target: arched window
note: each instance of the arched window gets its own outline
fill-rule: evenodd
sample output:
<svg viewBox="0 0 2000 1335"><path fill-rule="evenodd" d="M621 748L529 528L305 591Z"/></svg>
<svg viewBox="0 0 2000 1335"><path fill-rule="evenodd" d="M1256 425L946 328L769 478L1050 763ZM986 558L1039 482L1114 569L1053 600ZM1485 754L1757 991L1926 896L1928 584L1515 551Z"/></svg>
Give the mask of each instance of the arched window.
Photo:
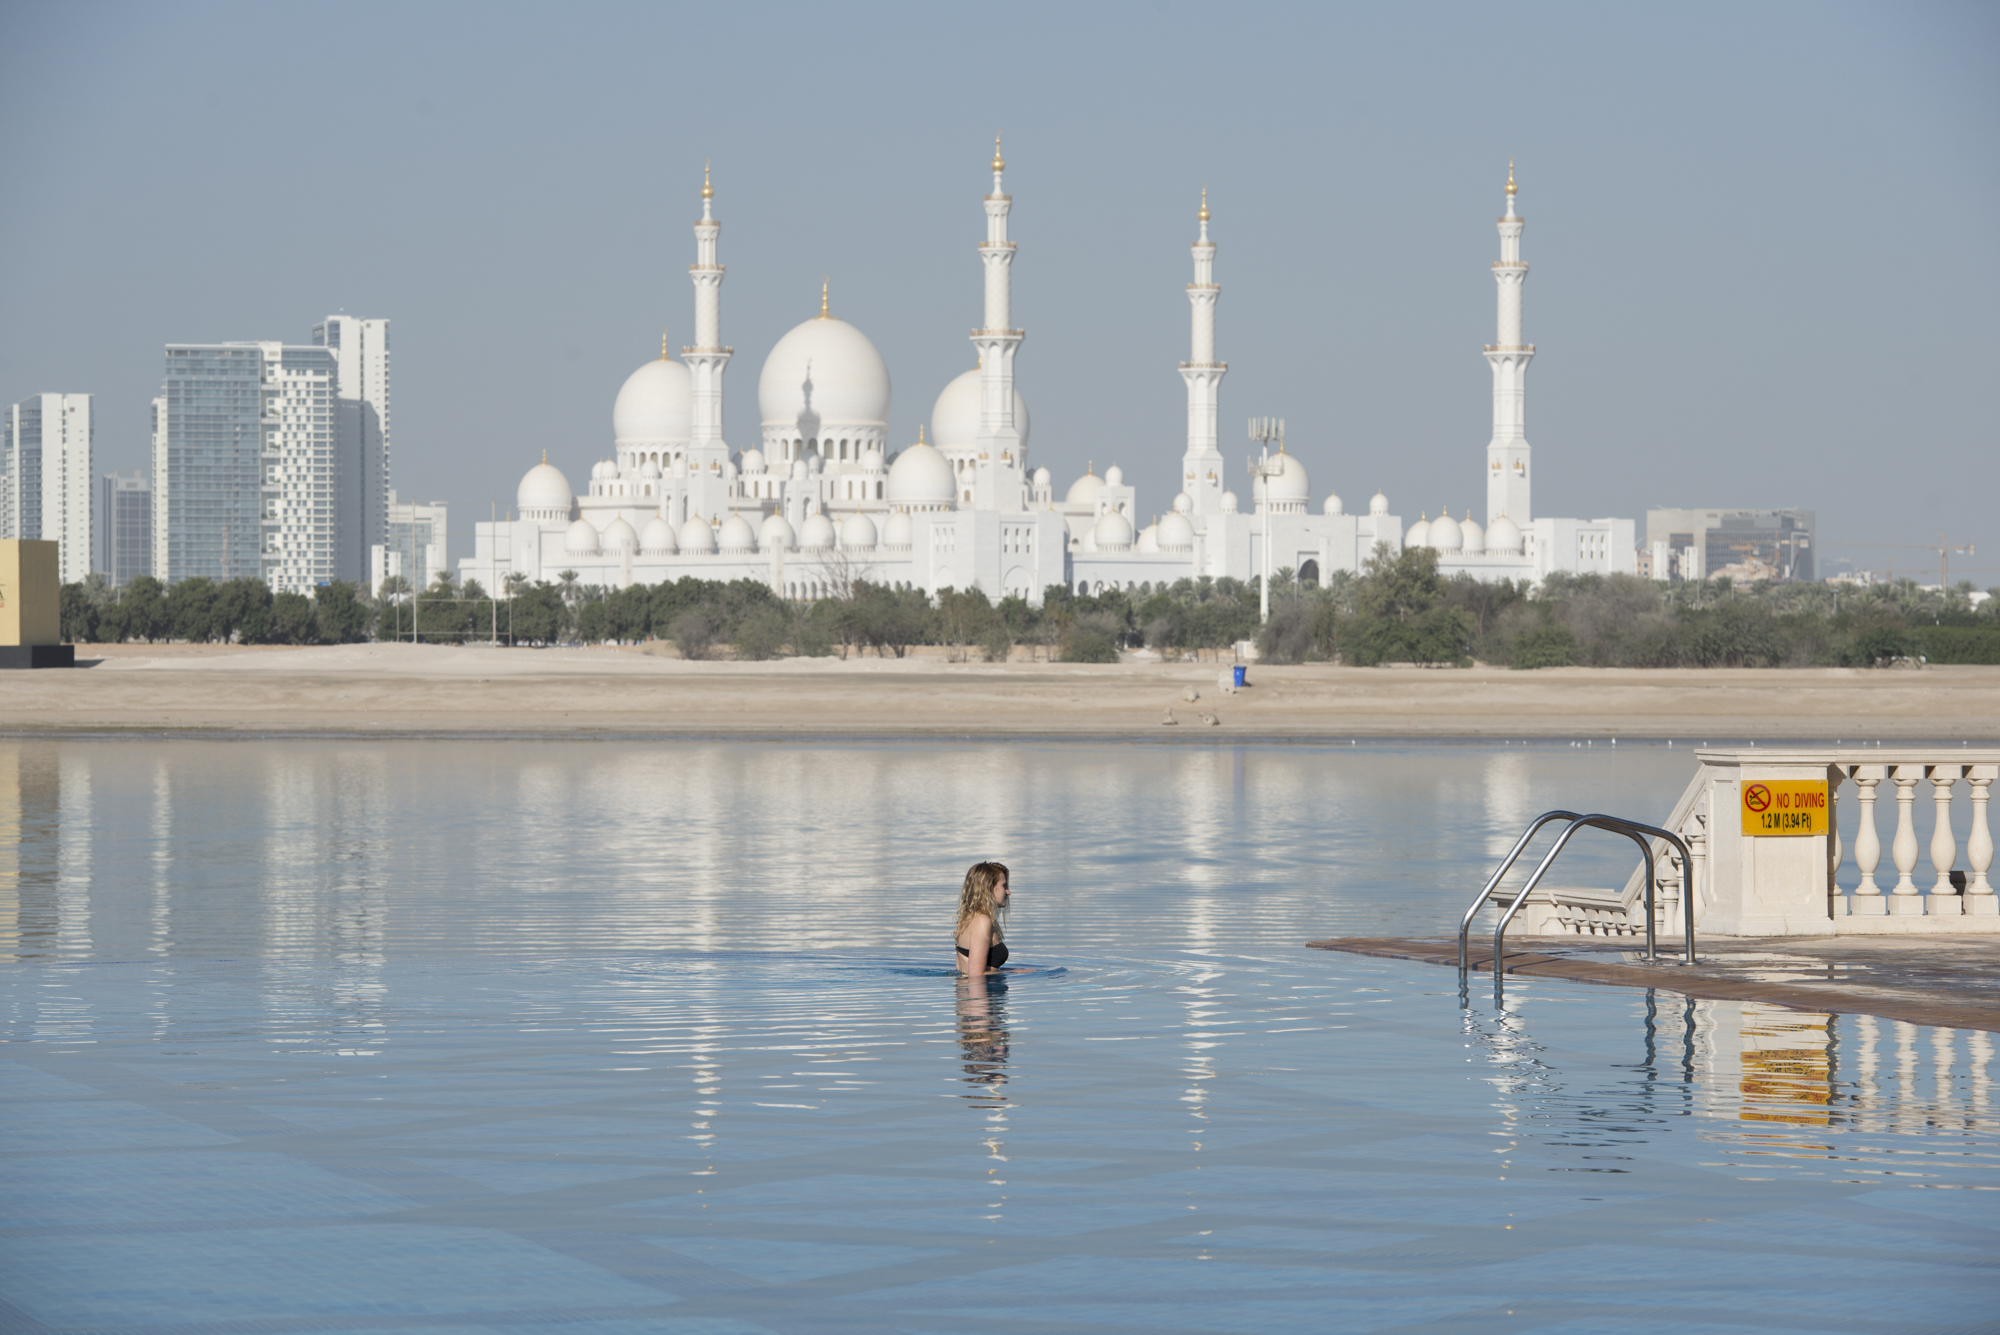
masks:
<svg viewBox="0 0 2000 1335"><path fill-rule="evenodd" d="M884 484L879 480L875 485L875 499L883 499L883 488Z"/></svg>
<svg viewBox="0 0 2000 1335"><path fill-rule="evenodd" d="M1301 564L1297 576L1299 584L1317 586L1320 581L1319 567L1316 559L1309 559Z"/></svg>

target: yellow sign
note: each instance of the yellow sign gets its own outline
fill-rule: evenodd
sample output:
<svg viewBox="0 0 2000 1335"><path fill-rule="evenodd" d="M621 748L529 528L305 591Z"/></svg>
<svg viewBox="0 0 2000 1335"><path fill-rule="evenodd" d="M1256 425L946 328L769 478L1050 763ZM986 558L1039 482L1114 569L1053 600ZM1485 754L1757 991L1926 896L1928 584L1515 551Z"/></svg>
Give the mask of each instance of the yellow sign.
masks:
<svg viewBox="0 0 2000 1335"><path fill-rule="evenodd" d="M1823 780L1745 780L1741 786L1741 830L1745 836L1801 836L1826 834L1830 826L1828 784Z"/></svg>

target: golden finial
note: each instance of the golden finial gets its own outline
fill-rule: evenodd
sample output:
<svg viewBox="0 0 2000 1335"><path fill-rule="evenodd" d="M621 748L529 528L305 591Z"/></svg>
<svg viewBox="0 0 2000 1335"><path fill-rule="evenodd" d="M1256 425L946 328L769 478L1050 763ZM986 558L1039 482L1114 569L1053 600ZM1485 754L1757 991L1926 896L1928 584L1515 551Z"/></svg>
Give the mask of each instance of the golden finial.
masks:
<svg viewBox="0 0 2000 1335"><path fill-rule="evenodd" d="M919 424L919 439L918 444L922 446L925 442L924 437L924 427L922 423Z"/></svg>
<svg viewBox="0 0 2000 1335"><path fill-rule="evenodd" d="M1198 215L1198 220L1204 223L1208 221L1210 216L1206 200L1206 188L1204 184L1201 194L1201 206Z"/></svg>
<svg viewBox="0 0 2000 1335"><path fill-rule="evenodd" d="M669 351L669 331L663 327L661 343L661 360L668 360L670 356Z"/></svg>
<svg viewBox="0 0 2000 1335"><path fill-rule="evenodd" d="M546 449L543 449L541 463L545 466L547 462L546 455Z"/></svg>
<svg viewBox="0 0 2000 1335"><path fill-rule="evenodd" d="M712 199L713 193L710 177L710 163L705 160L704 169L704 183L701 194L703 200Z"/></svg>
<svg viewBox="0 0 2000 1335"><path fill-rule="evenodd" d="M995 152L992 163L992 170L996 173L1003 171L1005 164L1000 151L1001 137L1000 133L996 131L995 146Z"/></svg>
<svg viewBox="0 0 2000 1335"><path fill-rule="evenodd" d="M1518 192L1514 177L1514 160L1510 158L1507 183L1505 189L1506 195L1513 196Z"/></svg>
<svg viewBox="0 0 2000 1335"><path fill-rule="evenodd" d="M1087 475L1094 476L1094 460L1087 461Z"/></svg>
<svg viewBox="0 0 2000 1335"><path fill-rule="evenodd" d="M829 303L829 281L823 276L822 293L822 307L819 317L823 319L830 318Z"/></svg>

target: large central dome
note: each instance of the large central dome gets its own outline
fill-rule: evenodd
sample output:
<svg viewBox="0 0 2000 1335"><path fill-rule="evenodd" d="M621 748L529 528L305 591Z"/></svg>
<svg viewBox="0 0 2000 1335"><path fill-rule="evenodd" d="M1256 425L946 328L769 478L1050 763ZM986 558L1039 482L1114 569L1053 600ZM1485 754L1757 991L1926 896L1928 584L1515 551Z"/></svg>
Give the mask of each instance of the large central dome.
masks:
<svg viewBox="0 0 2000 1335"><path fill-rule="evenodd" d="M858 460L868 445L880 450L885 443L890 402L890 381L886 364L872 342L856 328L842 320L824 315L800 324L781 338L767 357L759 379L759 401L766 455L787 460L801 457L803 450L817 450L823 458Z"/></svg>
<svg viewBox="0 0 2000 1335"><path fill-rule="evenodd" d="M955 377L940 394L932 410L931 423L933 440L938 448L950 452L970 452L975 450L983 412L982 371L975 367ZM1015 424L1024 453L1029 437L1029 417L1025 401L1017 387L1014 391Z"/></svg>
<svg viewBox="0 0 2000 1335"><path fill-rule="evenodd" d="M637 369L620 388L613 409L614 440L620 446L686 444L692 435L692 377L686 365L663 355Z"/></svg>

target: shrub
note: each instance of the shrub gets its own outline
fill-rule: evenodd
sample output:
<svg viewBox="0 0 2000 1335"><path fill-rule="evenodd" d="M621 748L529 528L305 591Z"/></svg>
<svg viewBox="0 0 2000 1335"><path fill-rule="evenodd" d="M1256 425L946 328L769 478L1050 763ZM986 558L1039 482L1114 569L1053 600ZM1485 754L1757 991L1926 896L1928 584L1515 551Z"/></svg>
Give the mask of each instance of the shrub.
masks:
<svg viewBox="0 0 2000 1335"><path fill-rule="evenodd" d="M683 657L692 661L702 660L710 655L721 628L719 617L707 608L696 606L678 613L669 626L669 636Z"/></svg>

